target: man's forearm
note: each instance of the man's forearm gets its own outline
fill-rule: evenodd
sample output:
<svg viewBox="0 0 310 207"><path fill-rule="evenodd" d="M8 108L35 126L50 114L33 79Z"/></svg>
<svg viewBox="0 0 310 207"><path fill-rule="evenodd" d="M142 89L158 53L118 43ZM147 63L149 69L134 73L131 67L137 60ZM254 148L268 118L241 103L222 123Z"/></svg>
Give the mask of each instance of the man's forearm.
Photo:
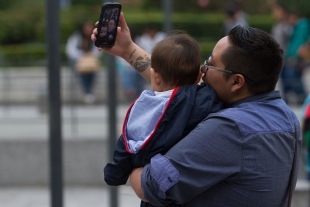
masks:
<svg viewBox="0 0 310 207"><path fill-rule="evenodd" d="M141 184L141 176L143 169L144 168L138 168L134 169L131 173L130 178L130 182L131 186L135 192L138 197L142 200L146 202L148 202L144 197Z"/></svg>
<svg viewBox="0 0 310 207"><path fill-rule="evenodd" d="M149 82L150 82L150 77L151 59L151 55L145 51L137 45L136 44L132 44L132 45L127 51L124 55L123 58L138 72Z"/></svg>

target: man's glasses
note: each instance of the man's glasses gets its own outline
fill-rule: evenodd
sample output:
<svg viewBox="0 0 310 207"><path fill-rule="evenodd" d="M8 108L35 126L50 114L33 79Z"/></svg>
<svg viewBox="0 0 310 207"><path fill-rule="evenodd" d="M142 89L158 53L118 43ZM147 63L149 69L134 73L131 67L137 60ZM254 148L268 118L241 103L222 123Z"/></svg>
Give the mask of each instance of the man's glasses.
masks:
<svg viewBox="0 0 310 207"><path fill-rule="evenodd" d="M209 68L216 70L223 71L221 72L232 73L230 74L234 73L232 71L219 68L209 65L208 60L207 60L205 61L204 62L204 67L201 67L201 71L202 73L206 73L207 72Z"/></svg>
<svg viewBox="0 0 310 207"><path fill-rule="evenodd" d="M206 73L210 68L216 70L232 74L239 74L243 75L246 81L251 85L253 85L253 83L248 77L243 74L228 70L216 67L209 65L209 63L210 57L209 60L204 61L204 62L203 66L205 67L201 67L201 71L202 73Z"/></svg>

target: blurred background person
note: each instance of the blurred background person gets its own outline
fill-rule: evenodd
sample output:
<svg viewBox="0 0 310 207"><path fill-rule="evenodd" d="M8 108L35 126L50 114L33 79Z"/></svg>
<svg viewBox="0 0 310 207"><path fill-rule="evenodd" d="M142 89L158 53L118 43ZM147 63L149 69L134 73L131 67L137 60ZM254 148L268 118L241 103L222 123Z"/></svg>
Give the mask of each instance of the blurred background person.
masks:
<svg viewBox="0 0 310 207"><path fill-rule="evenodd" d="M155 44L160 41L166 37L166 35L164 32L158 31L154 24L148 23L145 27L142 35L136 38L136 42L138 46L139 46L143 49L150 54L152 53L152 50Z"/></svg>
<svg viewBox="0 0 310 207"><path fill-rule="evenodd" d="M306 65L308 65L309 67L310 63L310 36L308 40L308 41L299 48L298 51L299 56L301 57L304 62L305 60Z"/></svg>
<svg viewBox="0 0 310 207"><path fill-rule="evenodd" d="M242 26L249 26L248 19L248 14L244 12L241 8L241 2L234 0L233 0L226 6L225 13L225 19L223 25L222 37L226 36L229 32L230 30L239 25Z"/></svg>
<svg viewBox="0 0 310 207"><path fill-rule="evenodd" d="M143 32L140 36L138 36L135 38L136 44L150 54L152 53L152 50L155 44L165 38L167 35L165 32L159 31L153 23L149 23L145 25ZM150 87L150 84L148 83L143 79L143 81L142 79L143 85ZM146 86L145 88L147 88Z"/></svg>
<svg viewBox="0 0 310 207"><path fill-rule="evenodd" d="M272 15L275 20L275 22L272 26L271 33L272 37L277 41L284 52L285 55L286 53L287 47L293 30L293 26L288 22L289 14L289 10L282 4L276 2L271 4L272 10Z"/></svg>
<svg viewBox="0 0 310 207"><path fill-rule="evenodd" d="M283 90L283 98L289 105L291 102L291 98L289 93L293 92L295 96L297 105L301 105L303 103L306 96L307 95L302 78L305 67L304 63L302 59L298 54L299 48L306 43L309 37L310 33L310 25L308 19L300 16L296 11L291 11L288 19L289 23L293 26L293 30L288 45L284 60L285 62L283 69L281 73L282 86Z"/></svg>
<svg viewBox="0 0 310 207"><path fill-rule="evenodd" d="M124 92L127 99L127 100L132 101L139 97L140 93L141 94L144 89L145 80L144 79L139 73L137 73L135 69L122 58L116 56L116 65L119 77L121 82L121 86ZM138 36L134 28L131 28L130 33L131 31L131 36L133 41L136 42Z"/></svg>
<svg viewBox="0 0 310 207"><path fill-rule="evenodd" d="M80 78L82 84L82 88L84 93L84 102L88 104L94 103L96 99L95 95L93 94L93 90L95 79L96 73L99 68L99 59L98 59L101 54L98 50L94 45L90 37L94 28L94 25L92 21L85 21L82 25L80 29L74 32L68 39L66 46L66 54L69 60L70 66L73 70Z"/></svg>

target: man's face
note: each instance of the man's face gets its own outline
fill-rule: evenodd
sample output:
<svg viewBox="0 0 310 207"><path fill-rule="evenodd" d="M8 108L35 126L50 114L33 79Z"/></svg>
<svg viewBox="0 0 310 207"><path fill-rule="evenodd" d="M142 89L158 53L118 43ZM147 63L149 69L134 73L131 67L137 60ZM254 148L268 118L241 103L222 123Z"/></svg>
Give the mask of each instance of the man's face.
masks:
<svg viewBox="0 0 310 207"><path fill-rule="evenodd" d="M209 68L202 78L203 82L212 86L216 92L219 99L220 100L226 103L230 103L230 102L229 98L231 94L230 91L230 85L228 80L226 80L224 72L222 71ZM228 70L229 69L226 69L224 64L221 60L221 57L223 53L229 46L229 42L227 37L225 37L218 41L214 48L211 56L209 62L210 65L215 67Z"/></svg>
<svg viewBox="0 0 310 207"><path fill-rule="evenodd" d="M108 31L111 32L115 29L116 26L114 21L112 18L108 23Z"/></svg>

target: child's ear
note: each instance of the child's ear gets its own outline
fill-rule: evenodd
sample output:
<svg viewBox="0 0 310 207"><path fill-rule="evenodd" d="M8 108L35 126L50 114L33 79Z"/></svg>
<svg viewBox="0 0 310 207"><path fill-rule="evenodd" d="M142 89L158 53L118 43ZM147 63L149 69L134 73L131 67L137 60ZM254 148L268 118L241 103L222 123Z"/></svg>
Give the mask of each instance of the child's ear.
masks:
<svg viewBox="0 0 310 207"><path fill-rule="evenodd" d="M161 84L162 80L162 78L160 74L156 72L153 68L150 69L151 73L152 78L153 76L152 80L153 80L155 85L157 85L157 86Z"/></svg>
<svg viewBox="0 0 310 207"><path fill-rule="evenodd" d="M195 82L195 84L198 84L200 81L202 76L202 72L200 70L199 73Z"/></svg>

